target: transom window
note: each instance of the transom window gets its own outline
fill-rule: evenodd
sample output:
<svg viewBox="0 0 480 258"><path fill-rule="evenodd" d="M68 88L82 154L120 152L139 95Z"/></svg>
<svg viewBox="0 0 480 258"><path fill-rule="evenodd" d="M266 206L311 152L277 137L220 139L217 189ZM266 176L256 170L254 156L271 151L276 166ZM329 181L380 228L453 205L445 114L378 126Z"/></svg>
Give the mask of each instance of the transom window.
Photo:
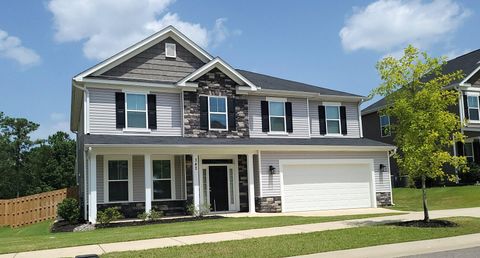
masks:
<svg viewBox="0 0 480 258"><path fill-rule="evenodd" d="M391 135L390 124L390 117L385 115L381 115L383 116L380 116L380 122L381 136L383 137L387 137Z"/></svg>
<svg viewBox="0 0 480 258"><path fill-rule="evenodd" d="M270 131L273 132L285 132L286 125L285 112L285 102L275 101L269 101L269 111L270 127Z"/></svg>
<svg viewBox="0 0 480 258"><path fill-rule="evenodd" d="M128 160L108 160L108 197L109 202L128 201L129 197L128 180Z"/></svg>
<svg viewBox="0 0 480 258"><path fill-rule="evenodd" d="M147 106L146 108L147 103L145 94L134 94L126 93L126 107L127 113L126 111L127 128L147 128Z"/></svg>
<svg viewBox="0 0 480 258"><path fill-rule="evenodd" d="M172 179L171 166L172 168L171 160L153 160L153 199L157 200L162 199L172 199Z"/></svg>
<svg viewBox="0 0 480 258"><path fill-rule="evenodd" d="M466 158L468 162L474 162L474 158L473 143L465 143L464 146L464 155Z"/></svg>
<svg viewBox="0 0 480 258"><path fill-rule="evenodd" d="M467 99L469 116L469 120L480 120L479 113L479 97L477 96L468 96Z"/></svg>
<svg viewBox="0 0 480 258"><path fill-rule="evenodd" d="M326 118L327 130L327 134L340 134L340 115L339 106L326 106Z"/></svg>
<svg viewBox="0 0 480 258"><path fill-rule="evenodd" d="M223 97L209 96L209 125L210 129L225 130L227 129L227 104L226 97Z"/></svg>

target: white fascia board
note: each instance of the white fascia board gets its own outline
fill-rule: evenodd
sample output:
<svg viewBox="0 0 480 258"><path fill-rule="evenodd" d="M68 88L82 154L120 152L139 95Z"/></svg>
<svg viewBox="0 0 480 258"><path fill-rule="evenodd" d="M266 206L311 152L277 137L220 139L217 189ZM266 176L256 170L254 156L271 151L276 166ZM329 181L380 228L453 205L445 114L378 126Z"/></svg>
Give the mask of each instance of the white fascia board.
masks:
<svg viewBox="0 0 480 258"><path fill-rule="evenodd" d="M211 61L198 69L178 82L177 85L182 86L186 86L189 82L197 79L206 73L214 68L217 68L223 72L238 84L241 85L245 84L249 86L251 90L256 91L258 87L239 73L232 67L225 62L221 58L217 57Z"/></svg>
<svg viewBox="0 0 480 258"><path fill-rule="evenodd" d="M172 26L168 26L160 31L133 45L96 65L77 75L72 79L75 81L81 81L88 75L101 73L122 62L144 50L156 44L162 40L170 36L176 40L183 46L190 50L195 55L203 61L206 62L212 61L213 57L195 43Z"/></svg>
<svg viewBox="0 0 480 258"><path fill-rule="evenodd" d="M468 75L467 74L466 78L459 83L460 86L471 86L471 84L467 83L466 82L479 71L480 71L480 64L475 70Z"/></svg>

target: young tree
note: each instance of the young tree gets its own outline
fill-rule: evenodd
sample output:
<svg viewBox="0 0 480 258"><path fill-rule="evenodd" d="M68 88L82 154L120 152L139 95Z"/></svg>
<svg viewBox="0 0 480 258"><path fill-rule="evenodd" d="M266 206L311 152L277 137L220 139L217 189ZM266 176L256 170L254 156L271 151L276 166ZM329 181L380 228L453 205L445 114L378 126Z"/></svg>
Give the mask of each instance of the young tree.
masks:
<svg viewBox="0 0 480 258"><path fill-rule="evenodd" d="M462 71L442 75L442 67L446 60L442 58L433 58L409 45L404 51L403 57L397 59L393 57L387 57L377 63L376 67L383 82L370 94L384 96L387 102L386 108L381 112L391 117L394 122L391 127L395 135L394 141L399 150L395 155L398 164L404 173L408 174L411 179L420 179L422 184L422 195L424 215L424 221L429 223L425 180L429 178L436 178L440 177L454 180L455 176L446 174L443 169L447 164L457 168L463 168L466 163L465 157L452 156L449 151L456 141L463 141L464 137L460 131L460 120L457 115L449 111L449 107L456 105L458 101L459 95L458 91L445 89L453 81L462 77Z"/></svg>

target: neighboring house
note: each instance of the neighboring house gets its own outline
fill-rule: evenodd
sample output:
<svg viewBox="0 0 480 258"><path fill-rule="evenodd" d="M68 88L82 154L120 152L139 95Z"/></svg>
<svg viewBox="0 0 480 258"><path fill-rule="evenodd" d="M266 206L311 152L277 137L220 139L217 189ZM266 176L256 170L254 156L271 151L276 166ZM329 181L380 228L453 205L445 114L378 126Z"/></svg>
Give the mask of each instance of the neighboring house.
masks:
<svg viewBox="0 0 480 258"><path fill-rule="evenodd" d="M460 92L460 96L457 105L450 110L458 115L462 123L462 132L468 137L464 145L459 142L452 148L451 152L455 155L461 155L466 156L469 162L480 163L480 143L479 145L480 133L479 102L480 89L480 49L479 49L450 60L446 64L443 68L443 74L451 73L460 70L466 75L461 79L453 82L447 88L456 90ZM386 99L381 99L362 110L362 124L365 137L371 139L389 144L393 144L394 132L389 131L390 123L390 117L382 115L380 111L386 107ZM393 180L395 186L405 186L405 178L401 176L398 167L392 157L390 161Z"/></svg>
<svg viewBox="0 0 480 258"><path fill-rule="evenodd" d="M233 68L220 58L212 56L174 28L170 26L74 77L72 84L71 129L78 135L78 171L84 215L90 222L95 223L97 211L110 207L119 207L126 217L135 217L139 213L153 209L164 211L166 215L183 214L188 204L198 208L209 206L213 212L281 212L370 207L391 204L390 173L388 169L388 153L394 146L363 138L359 106L364 97Z"/></svg>

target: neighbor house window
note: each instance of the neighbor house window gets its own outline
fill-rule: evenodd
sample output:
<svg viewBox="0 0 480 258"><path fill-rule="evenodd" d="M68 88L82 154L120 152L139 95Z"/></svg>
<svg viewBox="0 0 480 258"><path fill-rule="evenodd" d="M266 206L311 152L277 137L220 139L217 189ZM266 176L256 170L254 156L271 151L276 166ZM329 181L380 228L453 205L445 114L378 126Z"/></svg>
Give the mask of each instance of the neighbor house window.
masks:
<svg viewBox="0 0 480 258"><path fill-rule="evenodd" d="M172 174L171 172L172 164L171 160L153 160L153 199L157 200L162 199L172 199Z"/></svg>
<svg viewBox="0 0 480 258"><path fill-rule="evenodd" d="M380 121L381 137L387 137L391 135L390 124L390 117L385 115L381 115L383 116L380 116Z"/></svg>
<svg viewBox="0 0 480 258"><path fill-rule="evenodd" d="M129 183L128 178L128 160L108 160L108 201L110 202L129 201L129 191L128 187Z"/></svg>
<svg viewBox="0 0 480 258"><path fill-rule="evenodd" d="M227 101L226 97L220 97L210 96L209 99L209 125L210 129L225 130L227 129Z"/></svg>
<svg viewBox="0 0 480 258"><path fill-rule="evenodd" d="M326 106L326 118L327 130L327 134L340 134L340 115L339 106Z"/></svg>
<svg viewBox="0 0 480 258"><path fill-rule="evenodd" d="M273 132L285 132L286 125L285 124L286 121L285 116L285 102L275 101L269 101L269 111L270 127L270 131Z"/></svg>
<svg viewBox="0 0 480 258"><path fill-rule="evenodd" d="M126 105L127 113L126 111L127 121L127 128L147 128L147 106L146 108L147 103L145 94L134 94L126 93Z"/></svg>
<svg viewBox="0 0 480 258"><path fill-rule="evenodd" d="M469 120L480 120L479 113L479 101L478 96L468 96L468 101L467 99L468 104Z"/></svg>
<svg viewBox="0 0 480 258"><path fill-rule="evenodd" d="M473 143L465 143L464 146L464 155L466 158L468 162L474 162L474 158Z"/></svg>
<svg viewBox="0 0 480 258"><path fill-rule="evenodd" d="M165 56L171 58L176 58L176 44L172 43L166 43L165 46Z"/></svg>

